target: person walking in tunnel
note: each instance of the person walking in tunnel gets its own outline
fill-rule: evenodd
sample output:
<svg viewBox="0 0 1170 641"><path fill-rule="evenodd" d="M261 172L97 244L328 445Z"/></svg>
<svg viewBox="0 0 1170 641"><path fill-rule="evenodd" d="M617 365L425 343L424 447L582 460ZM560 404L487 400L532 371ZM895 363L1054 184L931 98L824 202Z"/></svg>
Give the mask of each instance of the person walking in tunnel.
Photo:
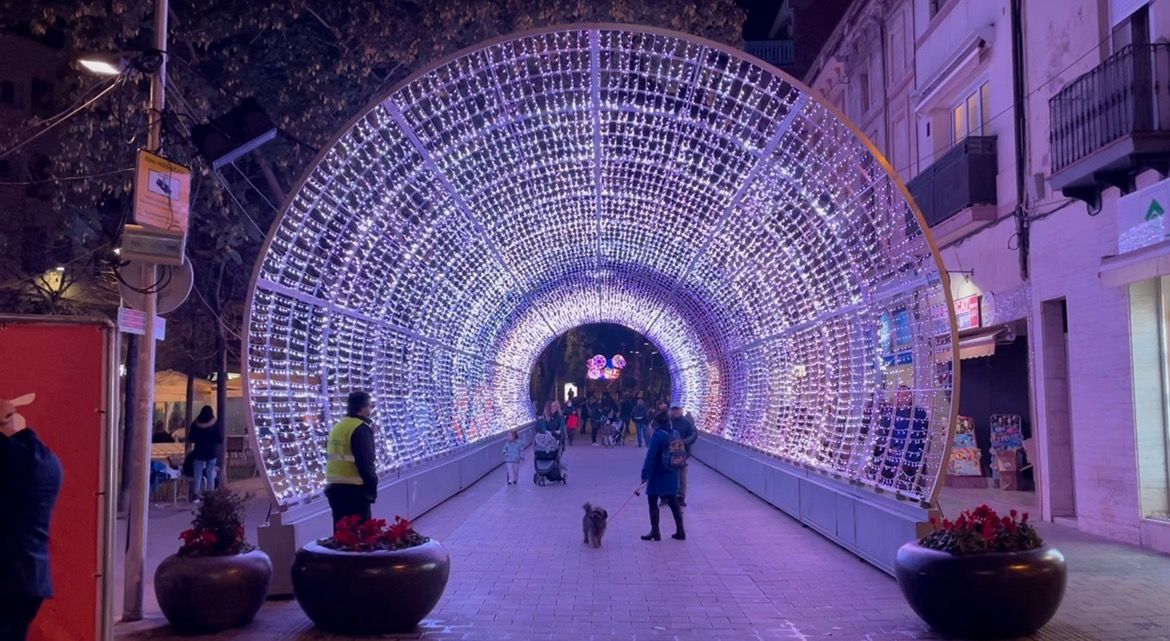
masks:
<svg viewBox="0 0 1170 641"><path fill-rule="evenodd" d="M518 431L514 429L509 431L509 438L505 443L503 449L503 453L507 475L507 485L514 485L518 483L519 465L524 461L524 445L520 440Z"/></svg>
<svg viewBox="0 0 1170 641"><path fill-rule="evenodd" d="M373 408L372 398L368 392L359 390L350 393L347 399L347 415L331 429L328 439L325 494L331 508L334 524L347 516L358 515L363 521L371 519L371 505L376 501L377 493L376 459L373 431L369 421Z"/></svg>
<svg viewBox="0 0 1170 641"><path fill-rule="evenodd" d="M675 522L676 530L672 537L678 541L686 538L681 507L678 502L679 474L671 459L672 444L681 437L672 429L669 416L664 412L657 415L654 420L655 430L651 438L641 474L641 479L645 483L648 503L651 531L640 539L647 541L661 541L659 524L660 518L659 500L663 500L669 506Z"/></svg>
<svg viewBox="0 0 1170 641"><path fill-rule="evenodd" d="M591 438L594 447L598 446L597 440L599 432L605 430L605 423L606 419L603 412L603 405L601 399L595 395L591 395L588 403L590 420Z"/></svg>
<svg viewBox="0 0 1170 641"><path fill-rule="evenodd" d="M678 495L678 501L681 506L686 506L687 478L689 466L689 459L692 454L692 446L696 442L698 434L692 419L684 415L682 409L679 405L673 405L670 409L670 420L672 429L679 434L685 446L687 460L687 464L679 470L680 484Z"/></svg>
<svg viewBox="0 0 1170 641"><path fill-rule="evenodd" d="M56 455L25 424L17 409L22 399L11 401L0 398L0 641L23 641L44 600L53 596L50 566L49 533L50 521L62 482L62 467Z"/></svg>

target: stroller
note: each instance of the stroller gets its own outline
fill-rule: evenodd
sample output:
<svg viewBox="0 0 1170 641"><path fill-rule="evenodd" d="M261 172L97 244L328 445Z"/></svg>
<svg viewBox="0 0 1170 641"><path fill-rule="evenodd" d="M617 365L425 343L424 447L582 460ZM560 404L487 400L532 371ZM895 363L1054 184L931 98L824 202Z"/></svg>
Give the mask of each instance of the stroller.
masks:
<svg viewBox="0 0 1170 641"><path fill-rule="evenodd" d="M561 462L562 444L558 437L548 432L537 434L534 440L534 462L535 468L534 483L543 486L550 482L560 482L567 485L567 473Z"/></svg>
<svg viewBox="0 0 1170 641"><path fill-rule="evenodd" d="M604 424L605 428L602 441L605 447L624 445L625 427L617 415L612 415L606 419Z"/></svg>

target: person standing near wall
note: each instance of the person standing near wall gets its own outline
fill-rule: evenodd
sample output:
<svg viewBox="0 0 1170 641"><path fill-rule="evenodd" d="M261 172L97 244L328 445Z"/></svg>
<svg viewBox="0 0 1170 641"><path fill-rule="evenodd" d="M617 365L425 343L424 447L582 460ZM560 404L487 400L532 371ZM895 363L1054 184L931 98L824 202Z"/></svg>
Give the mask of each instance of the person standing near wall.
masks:
<svg viewBox="0 0 1170 641"><path fill-rule="evenodd" d="M687 482L687 475L689 467L689 459L692 453L692 447L697 439L697 430L689 417L683 415L681 407L674 404L670 409L670 421L672 429L679 433L685 445L688 462L679 472L680 485L678 494L678 498L680 506L686 506Z"/></svg>
<svg viewBox="0 0 1170 641"><path fill-rule="evenodd" d="M347 415L331 429L328 440L325 494L329 502L335 526L343 517L357 515L364 521L371 518L371 505L376 501L377 493L376 457L373 431L369 420L374 408L370 394L361 390L350 393L347 399Z"/></svg>
<svg viewBox="0 0 1170 641"><path fill-rule="evenodd" d="M52 514L62 483L62 469L58 458L24 423L12 401L0 399L0 638L4 641L23 641L44 600L52 597L49 550L49 527Z"/></svg>

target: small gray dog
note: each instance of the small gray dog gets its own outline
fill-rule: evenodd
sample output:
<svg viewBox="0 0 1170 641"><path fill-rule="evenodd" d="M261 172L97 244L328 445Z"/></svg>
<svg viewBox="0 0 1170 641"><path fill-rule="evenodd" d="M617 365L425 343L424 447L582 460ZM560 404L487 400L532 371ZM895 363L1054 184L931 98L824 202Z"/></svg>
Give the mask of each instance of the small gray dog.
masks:
<svg viewBox="0 0 1170 641"><path fill-rule="evenodd" d="M585 512L583 520L584 543L590 544L594 548L599 548L607 525L608 513L603 508L591 505L590 503L585 503L583 507Z"/></svg>

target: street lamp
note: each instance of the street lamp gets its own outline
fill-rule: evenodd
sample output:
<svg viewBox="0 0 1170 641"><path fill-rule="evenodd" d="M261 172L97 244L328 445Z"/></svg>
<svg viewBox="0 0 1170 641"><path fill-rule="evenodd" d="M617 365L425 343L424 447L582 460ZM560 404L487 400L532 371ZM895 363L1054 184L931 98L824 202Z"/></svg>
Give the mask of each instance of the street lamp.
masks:
<svg viewBox="0 0 1170 641"><path fill-rule="evenodd" d="M129 67L127 59L119 54L109 54L97 53L95 54L87 54L79 58L78 62L82 67L91 72L98 75L119 75L126 71Z"/></svg>

